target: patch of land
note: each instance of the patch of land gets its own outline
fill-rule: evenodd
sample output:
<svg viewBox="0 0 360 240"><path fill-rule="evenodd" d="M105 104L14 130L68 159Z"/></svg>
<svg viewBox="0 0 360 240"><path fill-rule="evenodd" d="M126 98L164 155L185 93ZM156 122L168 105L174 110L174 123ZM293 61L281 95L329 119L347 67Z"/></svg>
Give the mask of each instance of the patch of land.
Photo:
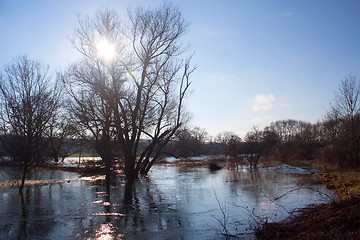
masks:
<svg viewBox="0 0 360 240"><path fill-rule="evenodd" d="M71 181L80 180L80 178L71 178L72 179L53 180L55 179L43 180L27 180L25 181L25 185L44 185L58 183L70 182ZM0 188L7 187L19 186L21 185L21 181L19 180L14 180L12 181L8 181L0 182Z"/></svg>
<svg viewBox="0 0 360 240"><path fill-rule="evenodd" d="M178 160L169 162L165 160L158 160L155 164L161 165L165 164L169 166L187 167L191 168L196 167L207 167L211 168L211 167L216 165L217 166L220 168L222 168L226 167L228 163L227 159L223 158L215 159L193 160L188 158L183 158Z"/></svg>
<svg viewBox="0 0 360 240"><path fill-rule="evenodd" d="M320 178L326 185L328 189L331 189L336 191L340 200L344 200L350 198L354 196L360 196L360 170L358 171L333 171L326 173L322 173L318 174Z"/></svg>
<svg viewBox="0 0 360 240"><path fill-rule="evenodd" d="M281 222L265 223L256 230L256 236L260 239L348 239L360 239L360 171L333 171L335 172L320 173L318 175L321 181L326 184L328 188L337 192L339 196L330 203L314 205L307 208L302 209L295 214Z"/></svg>

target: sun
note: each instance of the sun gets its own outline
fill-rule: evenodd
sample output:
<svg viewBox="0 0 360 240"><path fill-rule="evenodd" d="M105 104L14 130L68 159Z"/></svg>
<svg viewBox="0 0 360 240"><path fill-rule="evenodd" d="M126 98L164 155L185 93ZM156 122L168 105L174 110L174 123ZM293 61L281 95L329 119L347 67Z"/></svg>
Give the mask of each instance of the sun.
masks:
<svg viewBox="0 0 360 240"><path fill-rule="evenodd" d="M96 51L97 57L98 57L106 61L110 61L114 59L116 55L116 48L115 44L111 43L110 41L105 38L102 38L96 45Z"/></svg>

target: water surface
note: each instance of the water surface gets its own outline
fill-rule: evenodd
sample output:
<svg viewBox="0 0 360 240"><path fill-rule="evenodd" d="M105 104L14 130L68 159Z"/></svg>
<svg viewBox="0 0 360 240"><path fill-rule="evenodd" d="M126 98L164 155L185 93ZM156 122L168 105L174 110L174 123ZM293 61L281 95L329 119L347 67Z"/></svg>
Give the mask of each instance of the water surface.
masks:
<svg viewBox="0 0 360 240"><path fill-rule="evenodd" d="M264 219L279 220L287 216L289 211L317 202L328 201L331 193L321 185L307 185L300 188L298 181L305 179L304 175L308 170L290 167L265 168L255 172L246 168L235 171L223 169L214 173L205 168L186 168L170 166L154 166L147 178L143 177L133 185L127 185L119 178L114 185L106 186L102 176L80 178L76 173L48 170L38 170L31 173L32 179L67 179L61 182L51 183L44 182L25 186L23 199L17 192L17 187L0 187L0 239L226 239L222 233L236 234L243 233L239 238L251 238L250 233L257 222ZM10 175L15 176L17 171L4 170L0 172L0 181L4 181Z"/></svg>

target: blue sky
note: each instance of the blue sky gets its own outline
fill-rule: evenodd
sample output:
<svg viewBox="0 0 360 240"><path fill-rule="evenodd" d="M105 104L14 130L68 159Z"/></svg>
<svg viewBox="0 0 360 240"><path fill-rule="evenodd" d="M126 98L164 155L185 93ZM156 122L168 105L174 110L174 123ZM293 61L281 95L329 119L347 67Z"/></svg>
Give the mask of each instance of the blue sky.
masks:
<svg viewBox="0 0 360 240"><path fill-rule="evenodd" d="M187 106L192 115L191 125L204 128L213 136L222 131L232 131L242 136L253 126L264 127L273 121L292 118L299 120L314 122L322 119L328 109L340 80L350 73L360 76L360 1L341 0L289 0L275 1L226 0L222 1L200 0L173 0L173 4L179 6L185 18L191 23L189 31L184 40L195 53L193 60L199 67L192 77L192 93L188 99ZM52 72L62 70L78 56L69 40L77 20L77 13L83 16L91 15L100 8L113 8L125 16L127 7L158 5L163 1L115 0L111 1L77 0L50 1L46 0L0 0L0 66L2 67L12 62L17 56L25 54L30 58L48 64Z"/></svg>

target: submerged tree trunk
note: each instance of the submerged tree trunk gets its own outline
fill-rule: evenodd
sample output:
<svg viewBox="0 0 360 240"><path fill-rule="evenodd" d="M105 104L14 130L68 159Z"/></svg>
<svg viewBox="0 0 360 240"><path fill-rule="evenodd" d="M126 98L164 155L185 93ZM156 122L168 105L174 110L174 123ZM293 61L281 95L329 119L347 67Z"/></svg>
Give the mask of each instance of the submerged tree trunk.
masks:
<svg viewBox="0 0 360 240"><path fill-rule="evenodd" d="M25 152L23 156L23 170L22 175L21 184L19 188L19 193L21 193L22 194L25 183L27 171L28 171L28 166L31 160L32 160L33 152L32 143L33 145L33 138L30 133L26 140ZM31 125L29 123L28 131L30 132L32 129Z"/></svg>
<svg viewBox="0 0 360 240"><path fill-rule="evenodd" d="M111 178L112 170L111 172L112 167L112 163L113 161L110 153L105 153L103 158L103 162L105 163L105 168L106 182L109 183L111 182Z"/></svg>
<svg viewBox="0 0 360 240"><path fill-rule="evenodd" d="M105 168L106 182L109 183L111 182L111 177L113 165L113 156L111 143L110 130L110 126L109 122L106 122L105 127L106 130L103 130L103 134L99 148L98 152L99 152L103 162L105 164Z"/></svg>
<svg viewBox="0 0 360 240"><path fill-rule="evenodd" d="M22 195L25 182L27 170L27 163L28 162L24 161L23 166L23 170L22 175L21 184L19 188L19 193Z"/></svg>
<svg viewBox="0 0 360 240"><path fill-rule="evenodd" d="M132 183L137 178L137 174L135 168L135 158L131 157L125 157L125 176L127 180L127 182Z"/></svg>

